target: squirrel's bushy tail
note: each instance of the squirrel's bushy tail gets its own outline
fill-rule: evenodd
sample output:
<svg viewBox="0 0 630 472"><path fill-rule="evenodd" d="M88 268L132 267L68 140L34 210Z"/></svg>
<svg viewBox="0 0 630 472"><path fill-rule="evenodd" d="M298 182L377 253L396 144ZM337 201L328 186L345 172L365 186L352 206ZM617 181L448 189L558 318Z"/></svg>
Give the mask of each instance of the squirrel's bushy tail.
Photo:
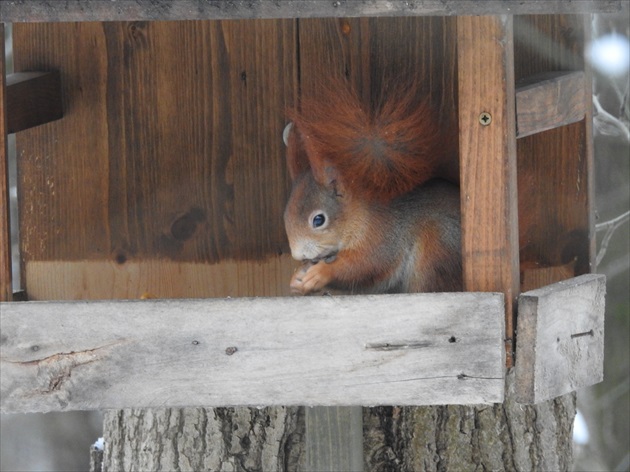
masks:
<svg viewBox="0 0 630 472"><path fill-rule="evenodd" d="M300 109L289 113L296 133L292 145L300 148L289 153L292 159L308 159L308 163L293 163L293 169L310 167L317 180L325 179L326 169L334 169L336 178L340 179L346 187L370 199L387 200L402 195L435 176L441 154L440 131L428 102L419 100L416 85L410 84L390 87L382 92L383 98L375 104L363 104L356 92L344 82L340 80L323 89L314 97L302 98Z"/></svg>

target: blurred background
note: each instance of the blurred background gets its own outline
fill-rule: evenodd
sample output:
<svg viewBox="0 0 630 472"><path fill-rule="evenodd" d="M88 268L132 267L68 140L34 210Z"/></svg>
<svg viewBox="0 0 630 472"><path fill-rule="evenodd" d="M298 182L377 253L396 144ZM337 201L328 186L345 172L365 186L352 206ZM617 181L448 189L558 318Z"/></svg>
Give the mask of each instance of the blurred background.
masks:
<svg viewBox="0 0 630 472"><path fill-rule="evenodd" d="M630 22L626 9L626 15L595 15L593 22L593 41L589 51L594 73L594 142L596 179L595 183L597 222L598 272L607 275L607 286L605 332L605 360L604 383L578 392L578 408L584 420L584 428L577 423L574 436L578 443L575 448L576 471L630 471L630 226L628 219L630 207L630 80L628 75Z"/></svg>
<svg viewBox="0 0 630 472"><path fill-rule="evenodd" d="M630 225L629 221L630 203L630 78L628 70L630 59L630 18L626 8L623 15L596 15L593 19L593 40L588 50L594 72L593 98L595 106L594 129L595 148L598 272L607 275L605 343L605 380L600 384L578 392L578 415L574 429L575 449L575 471L630 471ZM0 415L0 472L35 471L79 471L88 469L89 449L101 434L102 426L101 415L97 412L71 412L50 414ZM9 139L12 207L11 211L14 247L14 281L19 281L19 262L17 240L17 192L15 186L15 149L12 135ZM11 26L7 25L6 36L8 71L12 71Z"/></svg>

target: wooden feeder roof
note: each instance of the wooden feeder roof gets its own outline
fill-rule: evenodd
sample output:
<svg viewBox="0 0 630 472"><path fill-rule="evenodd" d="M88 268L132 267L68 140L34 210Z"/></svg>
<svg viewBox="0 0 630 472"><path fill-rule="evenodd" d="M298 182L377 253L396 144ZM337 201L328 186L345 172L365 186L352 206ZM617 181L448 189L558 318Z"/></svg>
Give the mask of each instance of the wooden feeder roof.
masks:
<svg viewBox="0 0 630 472"><path fill-rule="evenodd" d="M485 0L479 1L459 0L273 0L114 0L105 2L96 0L77 0L61 2L53 2L41 0L3 1L0 17L0 22L104 21L135 21L168 20L281 18L348 17L371 16L422 16L435 15L442 16L463 15L592 13L617 12L629 7L620 0L576 0L568 2L561 0L540 1L504 0Z"/></svg>

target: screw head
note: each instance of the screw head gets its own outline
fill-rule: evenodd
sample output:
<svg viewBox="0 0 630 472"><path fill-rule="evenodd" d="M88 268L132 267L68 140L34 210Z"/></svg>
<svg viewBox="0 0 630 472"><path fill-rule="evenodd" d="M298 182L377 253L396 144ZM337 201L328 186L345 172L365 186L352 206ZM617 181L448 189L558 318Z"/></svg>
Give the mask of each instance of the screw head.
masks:
<svg viewBox="0 0 630 472"><path fill-rule="evenodd" d="M487 112L482 112L479 117L479 121L481 125L486 126L490 125L492 118L491 114Z"/></svg>

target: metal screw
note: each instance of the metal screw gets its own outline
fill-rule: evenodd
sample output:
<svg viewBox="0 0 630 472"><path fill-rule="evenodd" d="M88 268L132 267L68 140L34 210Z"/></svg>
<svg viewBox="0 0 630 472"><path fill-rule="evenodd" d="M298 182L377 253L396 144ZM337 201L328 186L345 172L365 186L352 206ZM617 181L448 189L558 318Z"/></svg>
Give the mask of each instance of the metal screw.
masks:
<svg viewBox="0 0 630 472"><path fill-rule="evenodd" d="M482 112L479 117L479 121L481 125L486 126L490 125L492 118L491 114L487 112Z"/></svg>

